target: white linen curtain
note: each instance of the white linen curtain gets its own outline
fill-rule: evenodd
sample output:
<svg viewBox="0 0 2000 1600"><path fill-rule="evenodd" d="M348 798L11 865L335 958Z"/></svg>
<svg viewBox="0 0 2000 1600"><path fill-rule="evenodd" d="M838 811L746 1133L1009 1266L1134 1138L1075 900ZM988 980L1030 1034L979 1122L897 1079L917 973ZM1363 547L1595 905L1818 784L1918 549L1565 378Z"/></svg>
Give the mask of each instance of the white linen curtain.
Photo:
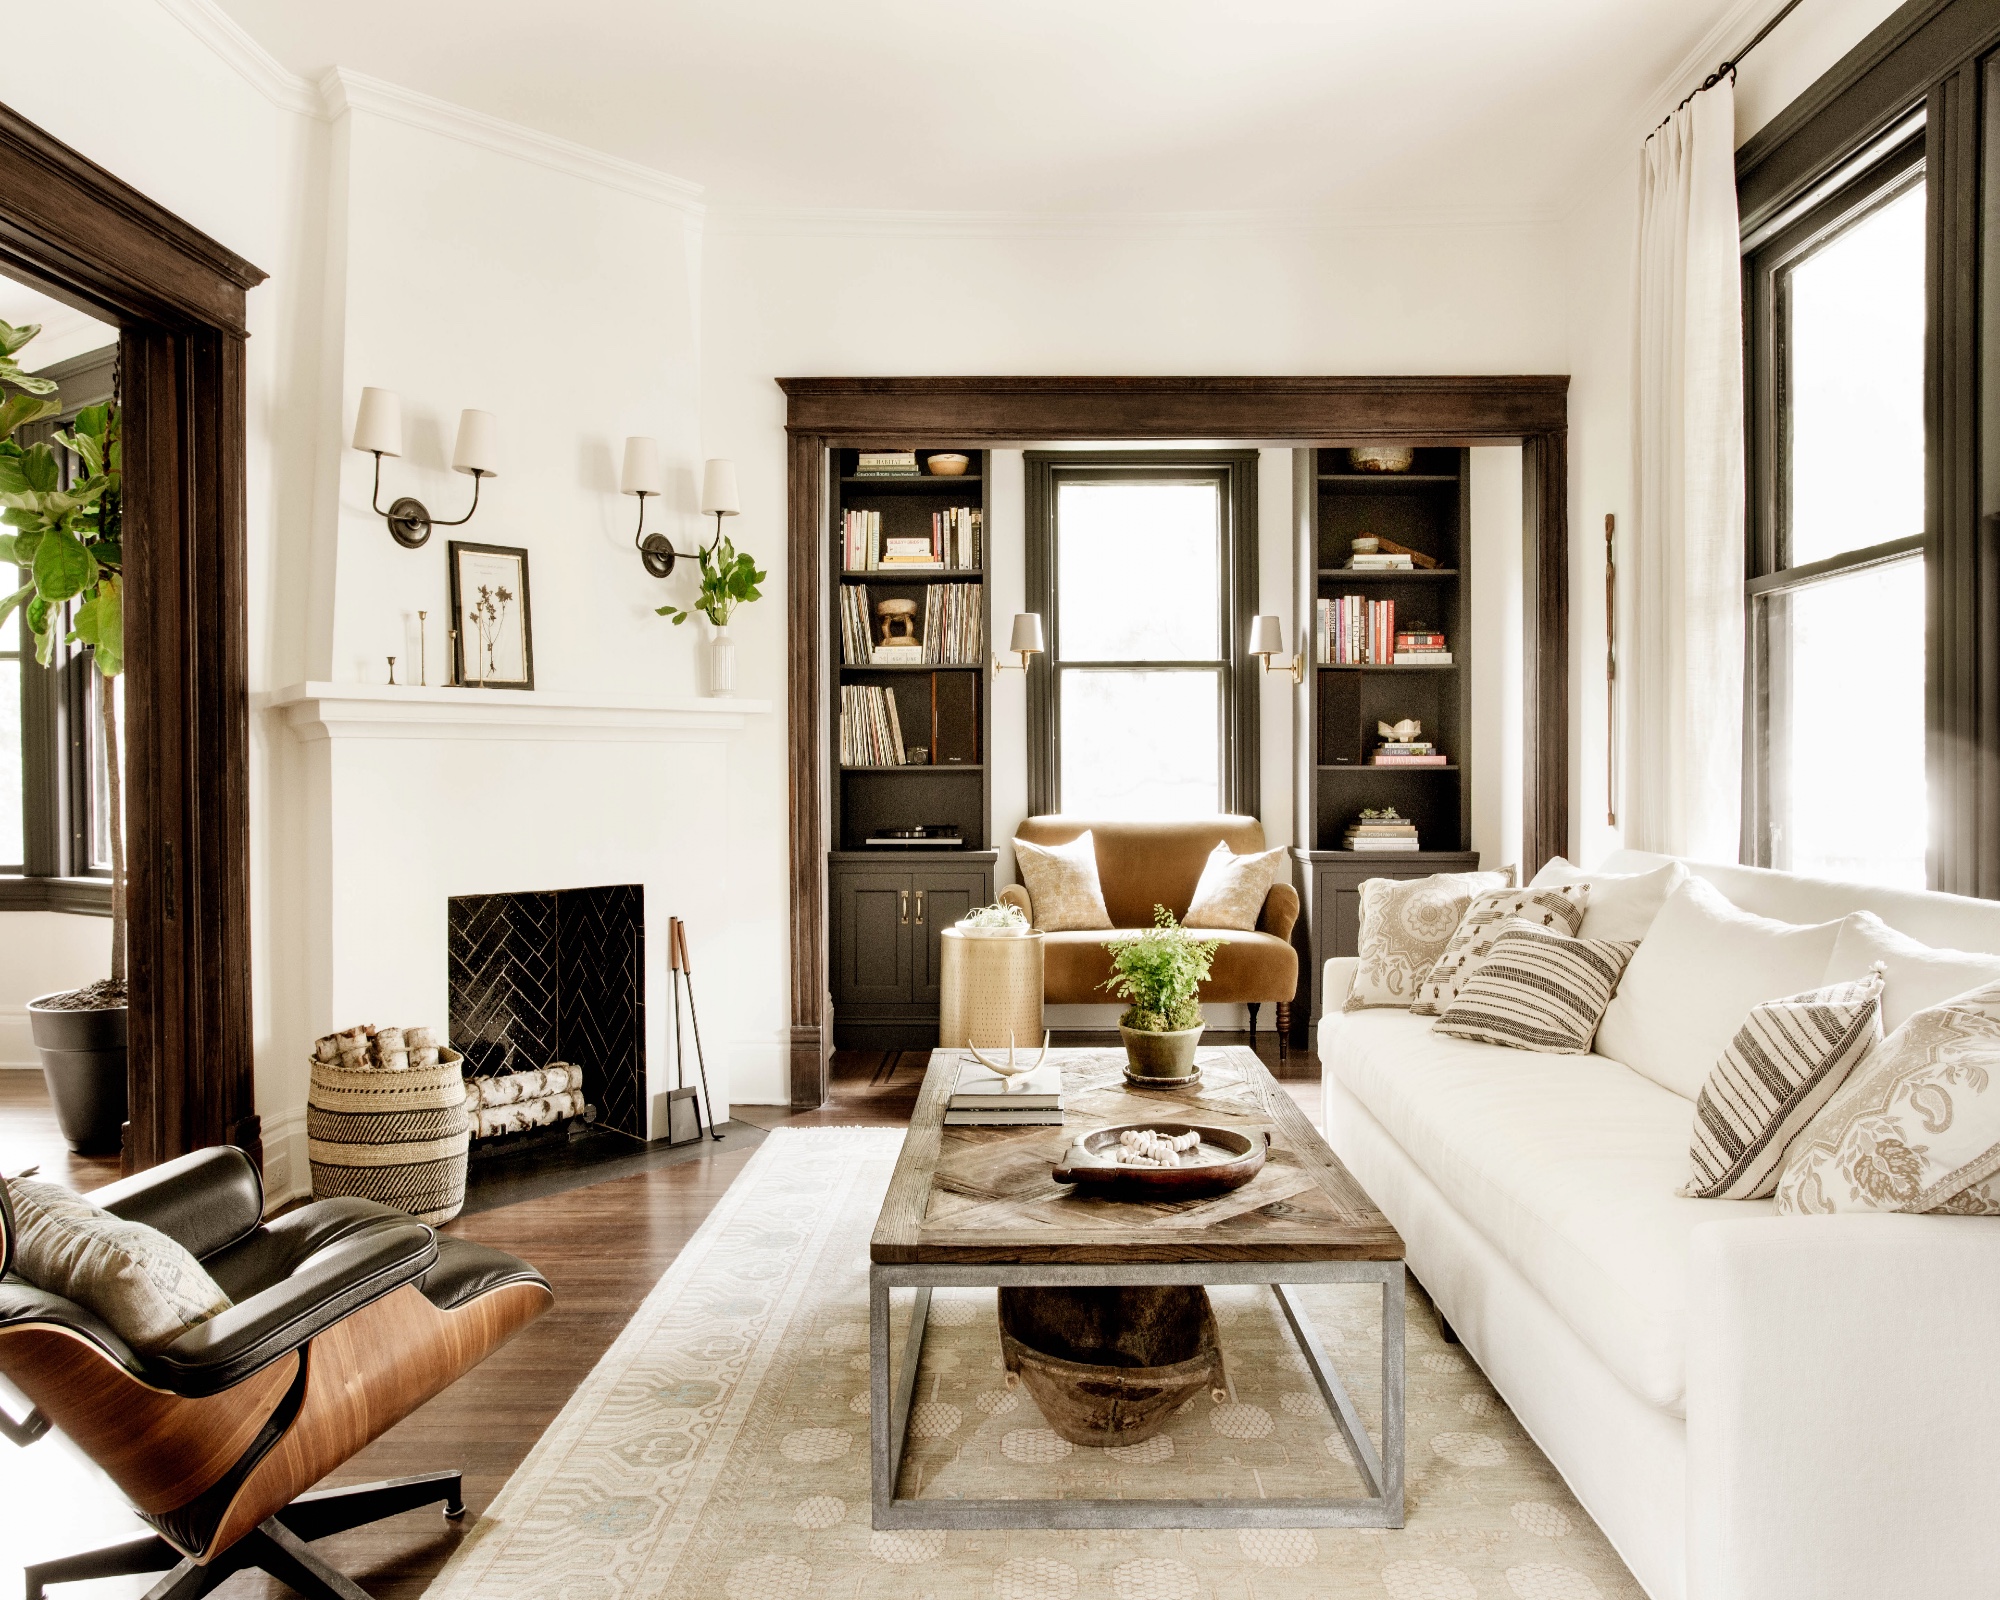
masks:
<svg viewBox="0 0 2000 1600"><path fill-rule="evenodd" d="M1638 250L1635 434L1636 524L1628 562L1635 574L1626 726L1628 843L1636 847L1726 863L1739 859L1744 639L1744 446L1740 243L1734 164L1733 82L1727 77L1695 96L1647 140L1643 149Z"/></svg>

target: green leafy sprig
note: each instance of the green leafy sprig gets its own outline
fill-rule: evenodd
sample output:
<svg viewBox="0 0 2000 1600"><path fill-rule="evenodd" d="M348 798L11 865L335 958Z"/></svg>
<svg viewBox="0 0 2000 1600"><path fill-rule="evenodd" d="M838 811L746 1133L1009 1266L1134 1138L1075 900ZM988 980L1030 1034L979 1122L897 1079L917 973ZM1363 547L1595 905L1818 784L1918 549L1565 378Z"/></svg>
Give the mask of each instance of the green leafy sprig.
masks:
<svg viewBox="0 0 2000 1600"><path fill-rule="evenodd" d="M730 540L720 537L715 544L698 551L698 562L702 577L699 593L691 607L684 609L669 604L656 609L656 614L671 617L677 627L698 611L717 627L726 626L737 606L761 598L761 586L769 574L756 568L751 556L737 551Z"/></svg>
<svg viewBox="0 0 2000 1600"><path fill-rule="evenodd" d="M1202 1025L1204 1019L1198 1001L1198 985L1210 976L1212 961L1222 941L1202 939L1183 929L1168 908L1155 904L1153 928L1134 937L1106 941L1105 948L1112 953L1113 976L1101 986L1130 1005L1119 1021L1130 1030L1151 1032L1174 1032Z"/></svg>

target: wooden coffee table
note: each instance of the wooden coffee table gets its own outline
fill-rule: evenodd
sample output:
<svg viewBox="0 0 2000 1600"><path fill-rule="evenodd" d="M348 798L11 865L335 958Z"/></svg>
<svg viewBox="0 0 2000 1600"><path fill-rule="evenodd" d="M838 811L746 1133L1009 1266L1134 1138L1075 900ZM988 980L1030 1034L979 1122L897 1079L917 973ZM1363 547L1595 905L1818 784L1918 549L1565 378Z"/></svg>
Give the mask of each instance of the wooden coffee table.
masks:
<svg viewBox="0 0 2000 1600"><path fill-rule="evenodd" d="M870 1318L872 1521L875 1528L1402 1527L1404 1514L1404 1267L1402 1239L1250 1050L1231 1045L1199 1051L1202 1085L1191 1091L1137 1091L1124 1083L1122 1048L1061 1050L1067 1112L1064 1127L945 1128L941 1119L957 1076L960 1051L935 1050L871 1243ZM939 1287L1048 1286L1097 1287L1149 1284L1270 1285L1370 1494L1350 1499L931 1499L898 1497L896 1490L932 1290ZM1197 1122L1271 1133L1266 1165L1247 1186L1213 1198L1160 1205L1081 1199L1049 1176L1055 1161L1076 1138L1098 1127L1145 1120ZM1286 1285L1351 1282L1382 1285L1382 1449L1378 1454L1309 1321ZM916 1289L902 1365L891 1391L891 1289Z"/></svg>

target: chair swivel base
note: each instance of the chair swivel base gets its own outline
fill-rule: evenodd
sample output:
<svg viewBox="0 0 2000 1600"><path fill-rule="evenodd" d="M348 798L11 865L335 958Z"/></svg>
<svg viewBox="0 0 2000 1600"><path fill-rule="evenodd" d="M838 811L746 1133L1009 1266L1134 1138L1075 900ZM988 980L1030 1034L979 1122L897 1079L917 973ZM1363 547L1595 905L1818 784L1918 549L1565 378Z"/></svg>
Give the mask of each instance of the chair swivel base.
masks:
<svg viewBox="0 0 2000 1600"><path fill-rule="evenodd" d="M203 1566L187 1556L156 1535L72 1557L36 1564L25 1569L25 1600L43 1600L47 1585L151 1572L167 1573L148 1593L144 1600L198 1600L238 1571L255 1567L282 1581L308 1600L370 1600L365 1591L308 1549L308 1542L442 1500L446 1517L455 1520L464 1514L461 1473L443 1472L304 1494Z"/></svg>

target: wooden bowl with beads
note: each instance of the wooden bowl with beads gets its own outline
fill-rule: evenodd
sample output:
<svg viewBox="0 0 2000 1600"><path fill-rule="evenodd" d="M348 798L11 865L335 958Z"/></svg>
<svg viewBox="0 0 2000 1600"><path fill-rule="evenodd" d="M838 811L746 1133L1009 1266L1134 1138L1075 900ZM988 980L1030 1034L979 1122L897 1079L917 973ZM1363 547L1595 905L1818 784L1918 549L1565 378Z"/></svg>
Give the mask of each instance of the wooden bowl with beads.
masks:
<svg viewBox="0 0 2000 1600"><path fill-rule="evenodd" d="M1227 1192L1248 1183L1263 1167L1270 1141L1268 1129L1247 1133L1240 1130L1175 1122L1145 1122L1101 1128L1078 1138L1050 1173L1055 1182L1073 1185L1079 1195L1125 1200L1166 1201L1197 1198ZM1122 1164L1117 1157L1123 1135L1130 1131L1148 1131L1169 1139L1193 1132L1201 1143L1183 1156L1181 1166L1145 1167Z"/></svg>

